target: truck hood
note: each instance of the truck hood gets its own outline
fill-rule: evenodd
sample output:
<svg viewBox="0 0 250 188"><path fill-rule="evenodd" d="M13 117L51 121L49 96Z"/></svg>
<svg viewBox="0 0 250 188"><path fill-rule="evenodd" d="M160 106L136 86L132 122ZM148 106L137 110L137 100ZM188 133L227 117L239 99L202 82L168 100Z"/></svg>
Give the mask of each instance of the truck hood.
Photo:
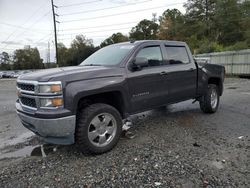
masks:
<svg viewBox="0 0 250 188"><path fill-rule="evenodd" d="M112 76L121 76L121 72L120 68L114 67L94 66L72 66L70 67L66 67L47 69L38 71L26 74L19 76L18 80L29 80L42 82L53 81L72 81L77 80L92 79L100 77L100 78Z"/></svg>

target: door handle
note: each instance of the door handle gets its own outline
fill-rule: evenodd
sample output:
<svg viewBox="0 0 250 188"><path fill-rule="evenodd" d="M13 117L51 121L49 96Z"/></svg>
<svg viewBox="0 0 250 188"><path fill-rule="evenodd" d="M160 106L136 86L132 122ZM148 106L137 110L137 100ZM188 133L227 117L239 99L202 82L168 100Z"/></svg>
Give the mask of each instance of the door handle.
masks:
<svg viewBox="0 0 250 188"><path fill-rule="evenodd" d="M162 75L167 75L168 73L164 71L163 71L159 74Z"/></svg>
<svg viewBox="0 0 250 188"><path fill-rule="evenodd" d="M189 70L188 68L188 72L191 72L195 70L194 68L190 68Z"/></svg>

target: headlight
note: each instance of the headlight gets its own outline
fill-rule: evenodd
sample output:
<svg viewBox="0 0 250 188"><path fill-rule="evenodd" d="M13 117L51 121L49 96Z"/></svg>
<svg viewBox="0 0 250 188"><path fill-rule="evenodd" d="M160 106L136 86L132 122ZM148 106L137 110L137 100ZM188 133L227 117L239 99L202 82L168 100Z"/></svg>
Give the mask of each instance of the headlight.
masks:
<svg viewBox="0 0 250 188"><path fill-rule="evenodd" d="M39 85L39 93L42 94L40 93L45 94L61 94L62 92L62 87L61 83L56 83L54 84L45 84Z"/></svg>
<svg viewBox="0 0 250 188"><path fill-rule="evenodd" d="M64 103L63 99L61 98L41 98L39 99L40 101L40 107L43 108L55 108L62 107Z"/></svg>

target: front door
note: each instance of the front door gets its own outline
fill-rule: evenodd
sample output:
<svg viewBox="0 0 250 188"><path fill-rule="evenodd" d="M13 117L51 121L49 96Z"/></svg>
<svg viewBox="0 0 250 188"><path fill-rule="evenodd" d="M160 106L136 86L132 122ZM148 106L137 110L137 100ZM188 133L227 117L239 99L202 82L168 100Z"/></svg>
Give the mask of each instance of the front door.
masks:
<svg viewBox="0 0 250 188"><path fill-rule="evenodd" d="M133 71L128 73L128 83L131 103L132 105L132 111L135 112L141 111L152 107L161 105L163 100L167 93L167 89L165 88L163 83L165 78L162 74L162 67L163 61L162 54L160 46L156 45L157 46L146 46L137 53L136 57L140 57L147 58L148 62L148 67L141 68L143 70Z"/></svg>

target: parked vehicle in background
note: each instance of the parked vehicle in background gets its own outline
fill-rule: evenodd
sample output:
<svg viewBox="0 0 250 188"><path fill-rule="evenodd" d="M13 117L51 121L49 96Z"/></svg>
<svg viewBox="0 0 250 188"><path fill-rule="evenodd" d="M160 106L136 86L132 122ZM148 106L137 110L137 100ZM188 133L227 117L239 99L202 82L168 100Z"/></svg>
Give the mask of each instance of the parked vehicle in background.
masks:
<svg viewBox="0 0 250 188"><path fill-rule="evenodd" d="M117 143L122 131L123 122L129 115L166 105L192 99L199 101L201 110L206 113L213 113L217 111L219 104L220 97L223 92L223 86L225 70L223 66L211 64L206 64L198 65L194 60L189 48L186 43L173 41L137 41L135 42L128 42L111 45L101 49L89 57L83 62L79 66L50 69L22 75L17 79L18 97L16 104L17 112L24 126L43 138L46 142L58 144L71 144L76 143L81 151L98 154L106 152L112 149Z"/></svg>
<svg viewBox="0 0 250 188"><path fill-rule="evenodd" d="M11 78L11 72L4 72L2 76L2 78Z"/></svg>
<svg viewBox="0 0 250 188"><path fill-rule="evenodd" d="M6 71L0 72L0 78L17 78L21 75L33 72L30 70L17 70L15 71Z"/></svg>
<svg viewBox="0 0 250 188"><path fill-rule="evenodd" d="M19 78L17 77L21 75L17 72L18 73L14 73L13 76L13 78Z"/></svg>

